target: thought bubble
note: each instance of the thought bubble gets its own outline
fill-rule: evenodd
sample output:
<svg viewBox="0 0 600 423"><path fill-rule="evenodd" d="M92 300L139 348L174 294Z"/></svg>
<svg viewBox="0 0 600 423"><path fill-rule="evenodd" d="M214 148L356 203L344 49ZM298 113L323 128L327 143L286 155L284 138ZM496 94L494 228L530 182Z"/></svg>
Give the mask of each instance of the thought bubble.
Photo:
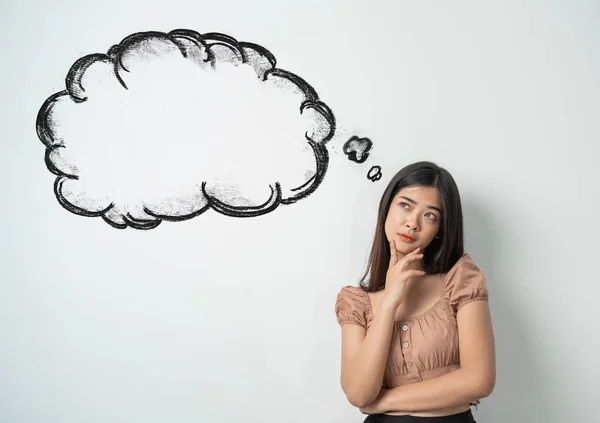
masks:
<svg viewBox="0 0 600 423"><path fill-rule="evenodd" d="M364 163L368 158L373 145L372 141L368 138L360 138L357 136L353 136L344 144L343 149L344 153L347 155L348 159L357 163Z"/></svg>
<svg viewBox="0 0 600 423"><path fill-rule="evenodd" d="M379 181L382 177L381 168L379 165L374 165L376 166L372 166L367 175L367 178L373 182Z"/></svg>
<svg viewBox="0 0 600 423"><path fill-rule="evenodd" d="M168 33L156 32L136 33L110 48L106 54L90 54L75 61L66 78L66 89L47 98L39 111L36 124L38 136L46 147L45 166L56 175L54 191L59 204L77 215L102 218L114 228L153 229L163 221L181 221L195 217L210 209L232 217L253 217L269 213L282 204L292 204L314 192L325 178L330 156L326 144L334 136L336 125L333 113L306 81L297 75L277 67L275 57L265 48L253 43L242 42L222 33L201 34L190 30L176 30Z"/></svg>

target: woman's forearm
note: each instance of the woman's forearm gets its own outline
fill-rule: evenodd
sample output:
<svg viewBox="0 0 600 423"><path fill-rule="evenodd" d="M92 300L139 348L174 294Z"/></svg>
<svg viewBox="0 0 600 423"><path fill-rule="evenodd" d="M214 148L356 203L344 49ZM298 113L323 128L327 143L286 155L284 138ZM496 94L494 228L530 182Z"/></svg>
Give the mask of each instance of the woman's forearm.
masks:
<svg viewBox="0 0 600 423"><path fill-rule="evenodd" d="M401 386L388 390L382 399L382 406L387 412L394 411L427 411L469 404L490 394L493 387L489 386L475 372L464 369L459 369L433 379Z"/></svg>
<svg viewBox="0 0 600 423"><path fill-rule="evenodd" d="M347 371L343 373L342 385L350 402L357 407L362 407L368 405L376 399L381 389L394 326L395 308L387 307L382 305L374 317L369 329L359 349L349 362Z"/></svg>

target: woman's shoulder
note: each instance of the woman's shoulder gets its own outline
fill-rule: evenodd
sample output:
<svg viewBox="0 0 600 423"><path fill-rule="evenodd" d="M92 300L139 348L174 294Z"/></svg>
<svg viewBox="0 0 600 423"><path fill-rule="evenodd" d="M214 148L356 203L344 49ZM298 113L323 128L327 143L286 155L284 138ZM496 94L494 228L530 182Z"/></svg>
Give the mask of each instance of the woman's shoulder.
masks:
<svg viewBox="0 0 600 423"><path fill-rule="evenodd" d="M339 323L342 324L351 322L360 324L362 326L366 327L370 309L370 302L368 294L362 287L349 285L345 285L338 291L335 303L335 311Z"/></svg>
<svg viewBox="0 0 600 423"><path fill-rule="evenodd" d="M457 309L464 304L472 300L479 299L488 299L487 283L486 278L483 272L477 265L469 254L464 253L444 276L444 294Z"/></svg>
<svg viewBox="0 0 600 423"><path fill-rule="evenodd" d="M341 287L337 294L337 301L343 301L354 304L365 306L367 306L369 302L369 295L367 291L360 286L346 285Z"/></svg>
<svg viewBox="0 0 600 423"><path fill-rule="evenodd" d="M340 288L338 294L347 295L361 295L365 294L366 296L367 292L360 286L352 285L345 285Z"/></svg>
<svg viewBox="0 0 600 423"><path fill-rule="evenodd" d="M446 282L452 281L456 276L462 272L467 271L472 271L482 273L474 261L470 254L464 253L452 266L447 272L441 274Z"/></svg>

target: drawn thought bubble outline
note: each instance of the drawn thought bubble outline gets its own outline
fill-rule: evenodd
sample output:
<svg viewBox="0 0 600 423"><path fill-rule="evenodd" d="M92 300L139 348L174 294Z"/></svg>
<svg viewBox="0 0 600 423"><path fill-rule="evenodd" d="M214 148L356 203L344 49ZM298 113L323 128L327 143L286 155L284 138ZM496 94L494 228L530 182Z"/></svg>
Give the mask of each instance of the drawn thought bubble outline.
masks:
<svg viewBox="0 0 600 423"><path fill-rule="evenodd" d="M369 170L367 174L367 178L373 182L379 181L381 179L382 175L381 170L381 166L377 165L373 165Z"/></svg>
<svg viewBox="0 0 600 423"><path fill-rule="evenodd" d="M226 34L213 32L202 34L192 30L178 29L167 33L154 31L135 33L125 38L118 44L111 47L106 54L90 54L79 59L73 64L66 77L66 89L49 96L40 109L36 121L36 129L38 137L46 147L45 164L49 171L57 176L54 185L54 193L59 203L66 209L76 214L91 217L102 217L107 223L116 228L153 229L163 221L182 221L196 217L211 208L220 213L234 217L254 217L271 212L281 204L292 204L313 193L324 179L329 164L329 153L325 145L335 136L336 124L334 114L326 104L322 102L313 87L298 75L276 67L276 59L270 51L260 45L248 42L240 42ZM55 162L58 150L66 146L53 136L53 121L49 118L55 103L66 98L76 103L88 101L81 81L87 69L98 61L112 63L116 77L123 88L129 89L119 72L129 72L122 60L124 55L142 47L152 46L152 40L170 43L177 47L183 58L198 61L199 65L215 67L217 63L227 62L236 65L246 64L252 66L258 78L264 81L273 77L291 83L304 96L298 111L314 110L325 120L327 133L317 143L306 132L305 137L314 154L316 171L306 182L288 190L294 194L283 199L281 184L277 182L270 186L271 197L262 204L251 206L235 206L221 200L207 188L206 181L201 182L199 187L206 200L206 204L191 213L176 215L160 213L144 204L143 210L148 218L126 214L118 216L123 220L117 222L110 212L115 205L113 201L98 210L90 210L69 202L62 189L65 182L78 180L77 169L73 168L68 171ZM204 58L197 59L204 53Z"/></svg>
<svg viewBox="0 0 600 423"><path fill-rule="evenodd" d="M360 164L364 163L370 155L371 150L373 146L373 142L369 138L365 137L359 137L354 135L346 141L343 146L343 153L347 156L349 160Z"/></svg>

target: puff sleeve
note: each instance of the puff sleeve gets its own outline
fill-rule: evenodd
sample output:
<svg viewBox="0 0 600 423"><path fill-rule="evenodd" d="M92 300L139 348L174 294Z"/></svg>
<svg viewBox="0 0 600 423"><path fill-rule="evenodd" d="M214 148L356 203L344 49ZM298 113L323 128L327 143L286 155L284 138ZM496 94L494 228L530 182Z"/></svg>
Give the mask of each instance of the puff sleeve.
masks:
<svg viewBox="0 0 600 423"><path fill-rule="evenodd" d="M359 325L367 329L367 324L369 304L368 294L358 287L346 286L341 289L337 295L335 305L335 311L338 322L340 326L350 323Z"/></svg>
<svg viewBox="0 0 600 423"><path fill-rule="evenodd" d="M480 300L488 301L488 292L485 275L475 264L469 256L465 254L448 273L446 277L446 293L449 299L451 307L455 314L461 307L470 302Z"/></svg>

